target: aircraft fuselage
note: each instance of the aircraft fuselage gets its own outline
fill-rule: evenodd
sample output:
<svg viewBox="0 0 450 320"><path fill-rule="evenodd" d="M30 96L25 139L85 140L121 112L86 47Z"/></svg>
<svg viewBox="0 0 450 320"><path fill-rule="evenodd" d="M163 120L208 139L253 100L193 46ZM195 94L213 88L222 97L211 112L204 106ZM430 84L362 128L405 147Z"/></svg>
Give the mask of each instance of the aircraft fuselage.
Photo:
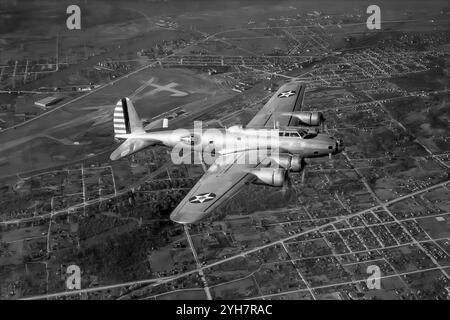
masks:
<svg viewBox="0 0 450 320"><path fill-rule="evenodd" d="M323 133L312 134L307 132L293 129L284 130L278 129L257 129L233 128L228 129L220 128L208 128L203 130L197 129L184 129L168 130L118 135L117 138L135 138L145 140L157 141L157 143L170 147L190 147L195 151L209 151L213 150L217 153L225 153L249 150L260 150L265 149L298 155L304 158L314 158L339 153L344 149L343 142Z"/></svg>

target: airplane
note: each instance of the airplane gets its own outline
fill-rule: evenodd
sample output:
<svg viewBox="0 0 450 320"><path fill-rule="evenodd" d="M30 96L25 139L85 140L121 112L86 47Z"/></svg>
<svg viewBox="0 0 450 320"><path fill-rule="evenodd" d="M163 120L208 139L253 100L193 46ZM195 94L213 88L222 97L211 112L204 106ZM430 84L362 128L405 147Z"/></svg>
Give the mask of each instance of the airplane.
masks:
<svg viewBox="0 0 450 320"><path fill-rule="evenodd" d="M211 151L210 165L208 169L202 161L205 173L173 211L170 216L171 221L183 224L192 224L206 217L222 203L236 194L246 184L252 183L280 187L284 187L289 178L288 172L301 172L306 164L305 159L336 155L344 150L343 139L336 139L323 132L306 130L305 127L323 127L325 120L321 112L301 112L306 87L302 82L294 81L282 85L263 107L246 126L235 126L228 128L217 128L199 131L195 129L181 129L171 130L167 127L160 130L146 131L130 99L124 97L116 105L113 116L115 139L124 141L110 156L110 160L117 160L135 153L149 146L162 145L174 148L181 145L183 148L179 155L186 156L184 146L189 154L195 152L201 155ZM235 143L245 140L244 144ZM250 157L254 161L247 161Z"/></svg>

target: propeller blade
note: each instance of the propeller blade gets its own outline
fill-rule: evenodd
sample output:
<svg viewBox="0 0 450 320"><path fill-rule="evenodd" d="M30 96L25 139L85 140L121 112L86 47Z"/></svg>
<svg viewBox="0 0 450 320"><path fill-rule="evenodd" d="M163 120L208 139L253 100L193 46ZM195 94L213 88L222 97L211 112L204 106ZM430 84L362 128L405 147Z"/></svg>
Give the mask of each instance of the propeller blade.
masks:
<svg viewBox="0 0 450 320"><path fill-rule="evenodd" d="M305 171L307 163L306 162L304 158L302 158L301 167L302 168L301 171L302 171L301 184L304 185L305 176L306 170Z"/></svg>
<svg viewBox="0 0 450 320"><path fill-rule="evenodd" d="M292 181L288 172L287 170L285 173L285 178L282 186L279 192L285 197L286 193L292 189Z"/></svg>

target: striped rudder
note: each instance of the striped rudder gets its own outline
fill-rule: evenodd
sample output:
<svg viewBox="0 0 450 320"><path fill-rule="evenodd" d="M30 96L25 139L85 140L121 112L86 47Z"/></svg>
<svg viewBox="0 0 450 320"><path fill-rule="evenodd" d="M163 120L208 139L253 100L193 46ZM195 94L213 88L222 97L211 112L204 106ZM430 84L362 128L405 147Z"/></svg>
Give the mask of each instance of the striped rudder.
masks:
<svg viewBox="0 0 450 320"><path fill-rule="evenodd" d="M114 124L114 131L115 135L119 135L128 134L135 132L144 132L141 121L138 116L136 112L130 99L126 98L122 98L117 104L114 110L113 122Z"/></svg>

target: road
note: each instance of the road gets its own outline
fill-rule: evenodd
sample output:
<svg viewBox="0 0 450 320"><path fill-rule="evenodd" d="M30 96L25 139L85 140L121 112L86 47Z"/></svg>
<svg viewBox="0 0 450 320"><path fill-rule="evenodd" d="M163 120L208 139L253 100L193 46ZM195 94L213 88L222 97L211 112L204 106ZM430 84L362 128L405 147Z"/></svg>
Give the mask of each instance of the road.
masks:
<svg viewBox="0 0 450 320"><path fill-rule="evenodd" d="M426 272L435 271L440 268L428 268L426 269L417 270L406 272L400 273L396 273L392 275L380 276L379 279L387 279L397 277L404 276ZM363 279L361 280L355 280L339 283L324 285L310 288L314 290L330 288L361 283L364 283L368 280ZM248 299L249 300L270 298L282 295L309 291L308 287L307 289L302 289L286 291L278 293L265 295L260 296ZM445 266L450 268L450 266Z"/></svg>
<svg viewBox="0 0 450 320"><path fill-rule="evenodd" d="M189 227L188 225L184 225L185 234L189 244L195 260L197 265L197 269L200 276L204 285L204 289L208 300L212 300L212 298L208 284L204 273L200 262L197 255L195 248L193 244L192 239L189 233Z"/></svg>
<svg viewBox="0 0 450 320"><path fill-rule="evenodd" d="M144 66L114 80L95 88L83 95L79 96L35 117L17 125L14 127L20 127L25 125L66 106L80 100L101 90L133 75L156 65L168 57L175 56L179 53L182 53L187 48L196 46L201 43L212 39L222 34L238 31L249 30L277 29L300 28L300 27L307 28L317 27L317 25L303 25L299 26L273 27L234 28L221 31L208 35L197 30L196 31L204 37L204 38L194 42L186 47L174 51L173 53ZM400 20L384 21L384 23L396 23L415 22L421 20ZM342 26L349 26L364 25L365 22L361 23L339 24ZM13 129L13 127L3 129L0 133L1 134ZM329 25L324 25L324 27L337 26L336 24L331 24Z"/></svg>
<svg viewBox="0 0 450 320"><path fill-rule="evenodd" d="M382 208L386 210L388 206L395 203L416 195L424 193L447 185L450 181L443 182L392 200L384 202L378 200L379 204L370 208L355 213L340 217L335 220L299 233L253 248L209 264L202 266L194 247L188 227L185 227L186 237L197 265L197 269L171 277L147 279L99 287L66 292L49 294L25 298L26 299L37 299L54 298L62 296L99 291L122 287L144 284L159 284L168 282L191 274L198 273L202 279L207 298L211 300L211 297L204 273L204 270L240 257L244 257L247 255L278 244L284 245L285 241L292 240L300 236L309 234L315 232L339 222L369 212L373 210ZM152 66L161 61L156 61L139 69L110 83L104 85L86 94L64 104L57 108L61 108L65 105L76 101L105 87ZM122 194L128 191L131 187L114 195L98 199L94 199L92 203L105 200ZM197 42L199 43L215 37L219 34L226 32L230 32L232 30L226 30L208 36ZM88 201L73 207L72 208L92 204ZM415 20L399 20L391 22L409 22ZM265 28L245 28L245 30L252 29L270 29L273 27ZM19 223L13 220L1 223ZM58 212L51 212L48 217L51 217ZM56 108L46 113L47 114L56 110ZM69 209L64 209L59 212L65 212ZM291 26L279 28L293 28ZM357 23L352 25L359 25L362 23ZM167 169L163 167L157 170ZM307 290L312 291L309 286ZM233 31L242 29L232 29ZM31 122L37 118L29 120ZM307 28L312 26L303 26ZM177 54L174 52L171 56ZM416 240L416 244L420 245Z"/></svg>
<svg viewBox="0 0 450 320"><path fill-rule="evenodd" d="M117 284L98 287L63 292L51 294L47 294L38 296L22 298L21 300L39 300L46 299L55 298L73 295L80 295L80 294L93 292L121 288L125 286L133 286L147 284L153 284L157 285L164 282L172 281L174 279L171 277L164 277L162 278L150 279L138 281L134 281L126 283Z"/></svg>
<svg viewBox="0 0 450 320"><path fill-rule="evenodd" d="M27 300L31 300L53 298L60 296L74 295L86 292L92 292L105 290L109 289L136 285L150 283L160 284L175 280L195 273L199 273L210 268L230 261L237 258L245 256L263 249L277 245L281 245L285 242L320 230L339 222L352 218L382 207L391 205L417 195L443 187L447 186L450 182L450 180L445 181L408 194L386 202L382 205L377 205L370 208L359 211L355 213L343 216L332 221L305 231L297 233L263 245L247 250L212 263L206 264L199 267L198 257L196 260L197 264L197 269L196 269L167 278L153 278L129 282L86 289L71 291L67 291L24 298ZM437 267L432 270L441 270ZM424 272L424 270L419 270L416 272ZM293 292L297 292L300 290L295 290ZM291 292L282 292L286 294ZM439 267L444 268L444 266ZM303 290L308 291L308 289Z"/></svg>
<svg viewBox="0 0 450 320"><path fill-rule="evenodd" d="M168 168L174 165L170 162L169 161L156 170L146 175L132 184L122 190L118 191L113 194L104 196L94 199L82 202L72 206L63 209L37 216L29 217L29 218L6 220L7 221L0 221L0 226L4 226L17 224L22 223L36 221L51 218L60 214L64 213L91 205L95 204L111 199L118 197L125 194L131 190L137 187L147 180L152 179L156 177L167 170ZM83 186L83 191L85 189ZM82 197L85 198L85 196Z"/></svg>

